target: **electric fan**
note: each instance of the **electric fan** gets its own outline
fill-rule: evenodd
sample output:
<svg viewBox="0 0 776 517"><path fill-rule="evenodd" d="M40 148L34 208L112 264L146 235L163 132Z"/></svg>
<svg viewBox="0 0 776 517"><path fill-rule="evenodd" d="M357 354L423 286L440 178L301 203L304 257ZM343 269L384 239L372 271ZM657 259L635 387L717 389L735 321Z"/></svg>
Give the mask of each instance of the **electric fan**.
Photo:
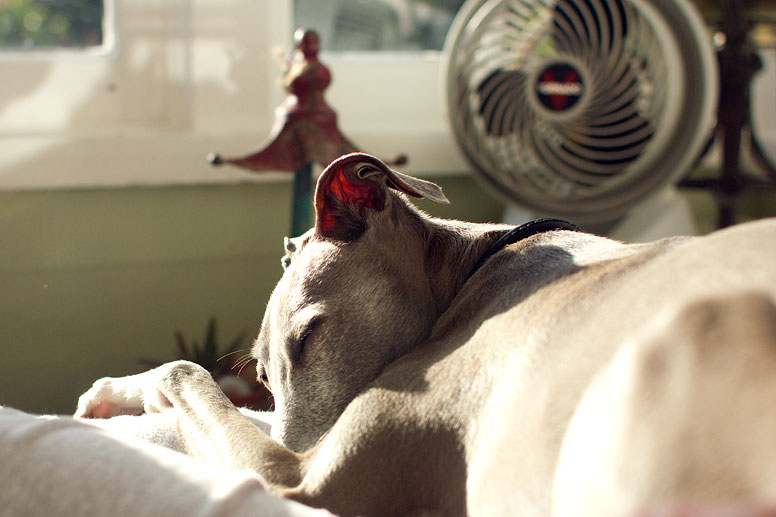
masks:
<svg viewBox="0 0 776 517"><path fill-rule="evenodd" d="M689 168L710 135L717 98L716 64L710 38L693 6L685 0L467 0L454 21L445 44L448 114L457 142L477 173L497 194L536 213L555 215L590 224L617 220L662 187L670 184Z"/></svg>

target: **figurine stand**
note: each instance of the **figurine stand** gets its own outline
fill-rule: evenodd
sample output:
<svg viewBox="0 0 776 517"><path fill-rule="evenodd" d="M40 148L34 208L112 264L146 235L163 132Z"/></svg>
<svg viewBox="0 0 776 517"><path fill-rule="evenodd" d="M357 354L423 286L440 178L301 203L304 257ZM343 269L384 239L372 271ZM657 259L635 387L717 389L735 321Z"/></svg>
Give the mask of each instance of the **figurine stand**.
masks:
<svg viewBox="0 0 776 517"><path fill-rule="evenodd" d="M305 163L294 174L293 186L292 207L291 236L298 236L302 234L310 228L312 224L313 189L312 172L312 163Z"/></svg>
<svg viewBox="0 0 776 517"><path fill-rule="evenodd" d="M718 178L686 178L678 184L680 188L709 190L714 194L718 209L718 228L730 226L736 222L736 210L740 196L747 190L776 190L776 169L763 152L754 131L751 120L751 82L753 77L762 67L761 60L749 39L751 24L746 18L740 0L718 0L722 16L718 27L725 37L725 42L718 52L720 83L720 93L716 126L714 135L707 145L703 155L709 150L715 138L721 139L722 160L721 173ZM741 169L740 160L742 143L746 144L754 162L764 173L762 178L746 175Z"/></svg>

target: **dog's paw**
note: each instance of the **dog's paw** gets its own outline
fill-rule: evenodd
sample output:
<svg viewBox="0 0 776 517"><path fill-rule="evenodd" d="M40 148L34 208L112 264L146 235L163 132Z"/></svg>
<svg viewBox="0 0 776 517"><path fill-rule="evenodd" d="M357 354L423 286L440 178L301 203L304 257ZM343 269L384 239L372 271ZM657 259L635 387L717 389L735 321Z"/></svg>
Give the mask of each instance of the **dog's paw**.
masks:
<svg viewBox="0 0 776 517"><path fill-rule="evenodd" d="M108 418L119 415L162 412L173 406L164 391L173 392L180 389L185 378L187 383L197 386L205 386L210 382L215 386L209 373L199 365L185 361L174 361L139 374L123 377L108 377L97 380L90 389L80 397L74 417L79 418Z"/></svg>
<svg viewBox="0 0 776 517"><path fill-rule="evenodd" d="M79 418L108 418L119 415L162 412L174 406L165 393L169 393L173 396L180 393L184 386L194 387L199 391L210 388L220 391L208 371L196 364L186 361L174 361L142 373L124 377L106 377L95 382L91 388L80 397L74 417Z"/></svg>
<svg viewBox="0 0 776 517"><path fill-rule="evenodd" d="M142 412L144 407L142 390L133 388L126 380L130 378L109 378L105 377L96 381L91 388L79 397L77 408L74 414L75 418L108 418L123 414L138 414Z"/></svg>

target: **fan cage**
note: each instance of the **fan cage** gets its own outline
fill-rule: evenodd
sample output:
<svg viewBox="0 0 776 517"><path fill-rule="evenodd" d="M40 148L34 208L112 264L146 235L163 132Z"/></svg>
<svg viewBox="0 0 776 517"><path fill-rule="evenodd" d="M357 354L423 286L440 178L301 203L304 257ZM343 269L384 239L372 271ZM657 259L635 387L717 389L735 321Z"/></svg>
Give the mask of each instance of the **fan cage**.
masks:
<svg viewBox="0 0 776 517"><path fill-rule="evenodd" d="M462 8L452 26L445 46L448 114L457 142L482 179L501 197L541 213L599 222L619 218L642 200L686 171L710 135L717 95L716 65L709 35L693 7L683 0L469 0Z"/></svg>

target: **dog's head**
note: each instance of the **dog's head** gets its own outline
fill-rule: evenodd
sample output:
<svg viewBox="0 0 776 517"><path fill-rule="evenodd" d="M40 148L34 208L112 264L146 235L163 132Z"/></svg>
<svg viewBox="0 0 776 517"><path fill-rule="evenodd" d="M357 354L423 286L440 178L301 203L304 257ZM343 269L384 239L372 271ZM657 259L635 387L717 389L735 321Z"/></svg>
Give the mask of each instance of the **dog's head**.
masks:
<svg viewBox="0 0 776 517"><path fill-rule="evenodd" d="M316 226L304 235L285 241L284 273L270 299L253 352L259 363L259 374L272 390L275 400L275 417L272 435L291 449L301 451L310 447L330 428L350 401L391 362L427 337L435 318L429 285L424 270L423 216L407 204L403 194L447 203L438 185L395 172L373 156L356 153L336 159L320 175L315 194Z"/></svg>

